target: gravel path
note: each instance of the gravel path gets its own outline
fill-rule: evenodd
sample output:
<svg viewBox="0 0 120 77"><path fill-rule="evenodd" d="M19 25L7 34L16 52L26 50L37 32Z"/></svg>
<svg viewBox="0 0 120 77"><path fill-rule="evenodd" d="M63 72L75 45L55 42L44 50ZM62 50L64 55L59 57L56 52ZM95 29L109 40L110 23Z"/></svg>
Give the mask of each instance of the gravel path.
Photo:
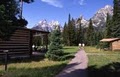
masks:
<svg viewBox="0 0 120 77"><path fill-rule="evenodd" d="M75 58L72 59L68 65L64 68L62 72L57 75L56 77L87 77L87 73L86 69L88 65L88 58L86 52L82 49L81 49L75 54Z"/></svg>

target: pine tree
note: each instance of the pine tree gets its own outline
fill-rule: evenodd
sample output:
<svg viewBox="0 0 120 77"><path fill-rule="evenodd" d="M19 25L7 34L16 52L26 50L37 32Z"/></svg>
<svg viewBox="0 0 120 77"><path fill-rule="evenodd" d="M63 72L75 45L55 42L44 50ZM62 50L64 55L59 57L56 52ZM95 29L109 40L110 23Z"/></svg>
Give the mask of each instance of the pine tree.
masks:
<svg viewBox="0 0 120 77"><path fill-rule="evenodd" d="M115 37L120 37L120 0L114 0L114 4L113 17L113 23L112 36Z"/></svg>
<svg viewBox="0 0 120 77"><path fill-rule="evenodd" d="M76 31L77 29L77 46L79 43L83 43L83 39L84 37L82 28L81 23L82 17L80 17L77 21L78 25Z"/></svg>
<svg viewBox="0 0 120 77"><path fill-rule="evenodd" d="M87 30L87 44L91 46L94 45L94 29L91 18L89 21L89 26Z"/></svg>
<svg viewBox="0 0 120 77"><path fill-rule="evenodd" d="M112 23L110 15L107 13L106 24L105 32L105 36L103 37L108 38L112 37L111 33L112 35L111 31L112 32L111 26L112 28L111 23L112 25L111 21Z"/></svg>
<svg viewBox="0 0 120 77"><path fill-rule="evenodd" d="M72 28L73 28L71 32L73 34L71 35L72 39L71 37L72 42L72 46L75 46L76 44L76 29L75 25L75 21L72 17L71 24L72 24Z"/></svg>
<svg viewBox="0 0 120 77"><path fill-rule="evenodd" d="M9 40L9 39L11 35L16 29L16 27L24 27L28 24L27 20L23 19L21 19L18 17L20 12L19 3L17 0L0 0L0 38L2 38L4 40ZM29 0L24 0L27 1Z"/></svg>
<svg viewBox="0 0 120 77"><path fill-rule="evenodd" d="M56 29L51 33L50 40L50 44L48 52L46 53L46 57L50 60L60 60L62 55L63 55L62 45L61 40L61 33L59 29L58 28Z"/></svg>
<svg viewBox="0 0 120 77"><path fill-rule="evenodd" d="M100 40L104 38L104 34L103 36L104 33L101 31L95 31L94 34L93 38L94 36L94 42L93 40L94 45L98 45Z"/></svg>
<svg viewBox="0 0 120 77"><path fill-rule="evenodd" d="M66 22L65 22L62 34L63 39L63 43L66 45L68 45L67 40L68 37L67 32L67 26Z"/></svg>
<svg viewBox="0 0 120 77"><path fill-rule="evenodd" d="M10 37L10 33L11 35L15 29L11 27L14 26L18 26L16 25L17 23L17 17L16 16L19 12L17 11L19 11L17 6L17 2L14 0L9 0L3 1L5 0L0 0L0 38L4 39L2 40L6 40Z"/></svg>
<svg viewBox="0 0 120 77"><path fill-rule="evenodd" d="M87 40L88 42L87 37L87 32L88 28L86 27L87 28L83 28L83 34L84 42L87 46Z"/></svg>
<svg viewBox="0 0 120 77"><path fill-rule="evenodd" d="M71 17L69 13L68 26L68 30L67 28L68 32L67 30L68 34L68 45L70 46L75 45L75 38L76 40L75 33L75 29L74 20L71 20Z"/></svg>
<svg viewBox="0 0 120 77"><path fill-rule="evenodd" d="M68 36L68 40L67 41L69 47L70 45L70 40L71 42L70 37L70 31L71 19L71 15L69 13L68 22L67 32Z"/></svg>

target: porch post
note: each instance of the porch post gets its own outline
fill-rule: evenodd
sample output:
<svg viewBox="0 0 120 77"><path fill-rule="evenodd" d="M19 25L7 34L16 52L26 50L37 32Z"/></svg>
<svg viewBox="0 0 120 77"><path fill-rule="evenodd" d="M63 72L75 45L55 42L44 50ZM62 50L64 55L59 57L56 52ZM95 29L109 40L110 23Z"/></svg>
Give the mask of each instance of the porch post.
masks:
<svg viewBox="0 0 120 77"><path fill-rule="evenodd" d="M33 40L33 35L32 31L30 31L30 35L29 42L29 54L31 58L32 54L32 46L33 42L32 44Z"/></svg>
<svg viewBox="0 0 120 77"><path fill-rule="evenodd" d="M46 34L46 49L48 52L48 34Z"/></svg>

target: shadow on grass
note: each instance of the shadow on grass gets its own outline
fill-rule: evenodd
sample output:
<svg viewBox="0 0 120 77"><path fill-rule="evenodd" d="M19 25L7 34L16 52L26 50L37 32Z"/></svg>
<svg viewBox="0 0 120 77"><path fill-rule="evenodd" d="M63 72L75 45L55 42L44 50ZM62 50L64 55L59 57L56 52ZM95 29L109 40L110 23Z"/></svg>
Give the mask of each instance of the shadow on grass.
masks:
<svg viewBox="0 0 120 77"><path fill-rule="evenodd" d="M73 59L75 57L73 53L64 53L61 58L62 61L67 60Z"/></svg>
<svg viewBox="0 0 120 77"><path fill-rule="evenodd" d="M29 68L14 68L16 67L9 68L7 72L2 74L2 72L0 76L1 77L53 77L61 71L66 65L66 63L61 63L63 64L59 64L51 66L43 67Z"/></svg>
<svg viewBox="0 0 120 77"><path fill-rule="evenodd" d="M74 49L76 48L69 47L65 47L62 49Z"/></svg>
<svg viewBox="0 0 120 77"><path fill-rule="evenodd" d="M8 64L15 63L26 63L34 61L36 61L37 62L42 60L46 57L44 56L32 56L31 58L29 57L22 57L14 58L10 59L9 57L8 62ZM4 57L1 61L0 59L0 65L4 65L5 62Z"/></svg>
<svg viewBox="0 0 120 77"><path fill-rule="evenodd" d="M89 66L87 70L88 70L88 77L120 77L120 63L118 62L114 62L109 64L108 64L99 68L96 68L96 65L90 66Z"/></svg>

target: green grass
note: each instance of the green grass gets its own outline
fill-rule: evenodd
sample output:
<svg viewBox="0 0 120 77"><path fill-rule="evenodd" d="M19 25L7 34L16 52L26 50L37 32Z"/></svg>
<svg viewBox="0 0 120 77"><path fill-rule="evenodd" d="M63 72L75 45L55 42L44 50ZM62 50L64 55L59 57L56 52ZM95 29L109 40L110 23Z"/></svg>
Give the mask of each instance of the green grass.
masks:
<svg viewBox="0 0 120 77"><path fill-rule="evenodd" d="M62 49L64 49L65 53L76 53L78 50L79 49L78 46L66 46Z"/></svg>
<svg viewBox="0 0 120 77"><path fill-rule="evenodd" d="M67 62L68 61L64 61L56 62L58 61L53 62L55 61L50 61L46 59L45 59L41 61L36 61L38 62L34 61L28 62L23 63L25 62L16 63L12 63L8 65L8 72L6 72L4 76L7 77L52 77L62 70L65 66ZM4 69L2 65L0 68L1 69L3 70Z"/></svg>
<svg viewBox="0 0 120 77"><path fill-rule="evenodd" d="M88 76L91 77L120 77L120 53L119 55L115 54L117 55L88 55L89 60L88 69Z"/></svg>
<svg viewBox="0 0 120 77"><path fill-rule="evenodd" d="M120 77L120 52L112 51L105 51L97 49L94 47L85 47L85 51L88 53L91 53L89 54L88 55L89 60L88 67L88 77Z"/></svg>
<svg viewBox="0 0 120 77"><path fill-rule="evenodd" d="M85 51L88 53L98 53L111 54L120 54L120 51L109 51L111 50L106 51L102 49L98 49L95 47L86 46L85 48L84 46Z"/></svg>
<svg viewBox="0 0 120 77"><path fill-rule="evenodd" d="M4 70L4 65L0 63L0 77L53 77L59 73L66 65L69 61L70 60L60 61L51 61L45 58L43 58L41 59L36 60L32 59L28 59L13 61L9 62L8 66L8 70L6 73ZM72 46L74 47L64 47L65 54L66 53L72 54L75 53L78 49L78 47Z"/></svg>
<svg viewBox="0 0 120 77"><path fill-rule="evenodd" d="M96 65L96 67L100 68L102 66L106 65L110 63L116 62L120 62L120 55L91 55L87 56L89 57L89 66Z"/></svg>
<svg viewBox="0 0 120 77"><path fill-rule="evenodd" d="M120 52L118 51L106 51L98 49L94 47L90 47L88 46L87 48L87 46L84 48L87 53L88 53L89 61L89 65L97 65L99 67L109 63L116 62L120 62ZM90 53L90 54L89 55L89 53ZM95 54L94 55L94 53L95 53Z"/></svg>
<svg viewBox="0 0 120 77"><path fill-rule="evenodd" d="M6 73L4 70L4 65L0 63L0 77L53 77L59 73L66 65L69 61L69 59L64 61L49 61L49 60L45 58L41 58L37 60L32 59L28 59L15 61L11 61L8 65L8 70ZM120 52L105 51L97 49L94 47L86 47L84 48L87 53L91 53L89 54L88 55L89 60L88 67L88 77L120 77ZM65 53L74 54L78 51L78 47L76 46L66 46L68 47L64 47L64 49Z"/></svg>
<svg viewBox="0 0 120 77"><path fill-rule="evenodd" d="M100 49L96 49L95 47L85 46L84 48L87 53L101 53Z"/></svg>

